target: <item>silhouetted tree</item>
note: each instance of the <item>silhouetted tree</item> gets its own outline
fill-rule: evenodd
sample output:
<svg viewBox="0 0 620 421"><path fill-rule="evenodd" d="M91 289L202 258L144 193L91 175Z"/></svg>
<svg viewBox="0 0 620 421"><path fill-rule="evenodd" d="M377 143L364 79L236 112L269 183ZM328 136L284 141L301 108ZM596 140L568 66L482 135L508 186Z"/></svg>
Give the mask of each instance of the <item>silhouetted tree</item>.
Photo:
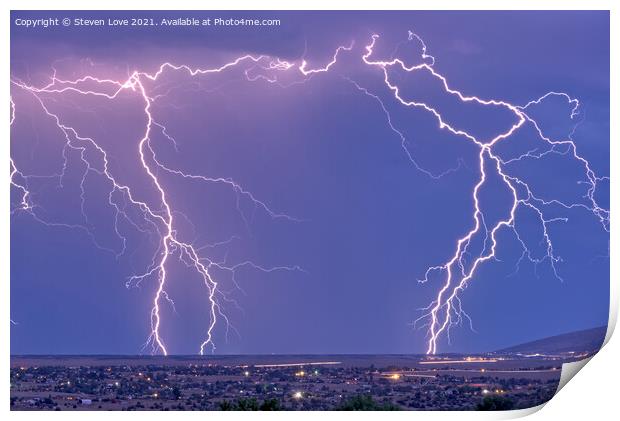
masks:
<svg viewBox="0 0 620 421"><path fill-rule="evenodd" d="M236 404L237 408L236 409L240 411L258 411L259 407L259 405L255 397L250 399L238 399Z"/></svg>
<svg viewBox="0 0 620 421"><path fill-rule="evenodd" d="M274 399L267 399L261 404L259 409L262 411L277 411L281 409L279 401L277 399L273 398Z"/></svg>
<svg viewBox="0 0 620 421"><path fill-rule="evenodd" d="M358 395L349 399L342 404L336 408L337 410L348 411L391 411L400 410L400 407L391 403L376 403L370 395Z"/></svg>
<svg viewBox="0 0 620 421"><path fill-rule="evenodd" d="M260 404L260 406L256 398L243 398L235 400L235 402L225 401L219 402L219 409L223 411L275 411L281 409L279 401L276 399L267 399Z"/></svg>
<svg viewBox="0 0 620 421"><path fill-rule="evenodd" d="M221 401L219 404L219 409L223 411L231 411L235 410L234 406L233 405L230 401L224 400L226 401Z"/></svg>
<svg viewBox="0 0 620 421"><path fill-rule="evenodd" d="M510 399L505 397L499 396L486 396L476 407L477 410L482 411L492 411L509 410L514 408L514 402Z"/></svg>

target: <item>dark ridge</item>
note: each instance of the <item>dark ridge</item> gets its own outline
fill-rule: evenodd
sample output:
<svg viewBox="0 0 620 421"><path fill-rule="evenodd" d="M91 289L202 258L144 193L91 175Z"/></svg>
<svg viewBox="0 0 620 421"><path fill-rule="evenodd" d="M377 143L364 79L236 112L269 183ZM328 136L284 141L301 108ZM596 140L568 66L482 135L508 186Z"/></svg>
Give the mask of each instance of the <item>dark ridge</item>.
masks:
<svg viewBox="0 0 620 421"><path fill-rule="evenodd" d="M598 351L602 345L607 331L607 325L595 328L573 332L545 338L513 346L496 351L499 353L539 353L543 354L575 352L579 353L584 352L593 353Z"/></svg>

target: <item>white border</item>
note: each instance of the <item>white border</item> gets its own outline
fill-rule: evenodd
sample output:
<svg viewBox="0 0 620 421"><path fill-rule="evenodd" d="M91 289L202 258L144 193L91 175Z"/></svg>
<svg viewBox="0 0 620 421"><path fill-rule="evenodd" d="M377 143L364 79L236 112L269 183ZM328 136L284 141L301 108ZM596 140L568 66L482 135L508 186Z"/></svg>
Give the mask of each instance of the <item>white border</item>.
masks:
<svg viewBox="0 0 620 421"><path fill-rule="evenodd" d="M422 1L392 0L371 1L313 0L292 1L288 0L262 0L258 5L249 0L232 0L210 4L203 4L189 0L176 0L172 2L145 2L122 0L94 0L87 2L75 0L57 0L53 2L41 0L29 0L15 1L3 1L1 56L2 79L6 82L0 85L4 98L10 97L8 80L10 76L9 56L10 10L138 10L142 9L173 10L343 10L442 10L611 10L611 114L610 139L618 140L617 115L619 93L616 74L619 74L617 47L619 17L616 13L618 2L609 0L590 0L586 1L568 0L559 1L547 0L496 1L488 0L426 0ZM570 385L533 417L540 419L571 419L576 418L607 419L615 403L620 369L615 357L620 351L618 341L614 340L589 362L592 367L580 376L580 380ZM0 366L0 399L3 411L9 412L9 343L10 329L8 321L10 317L9 270L9 254L10 248L8 211L0 220L0 266L3 292L2 297L2 318L8 322L0 325L1 353L3 362ZM506 413L450 412L426 412L422 413L396 412L384 416L403 419L412 417L428 419L450 419L457 415L460 419L502 419L520 417L537 411L541 407ZM174 418L211 419L238 419L249 417L276 419L313 419L320 414L299 412L293 413L230 413L174 412ZM607 345L616 324L620 294L620 279L619 262L611 258L610 314L609 325L605 342ZM83 419L86 413L49 412L44 415L40 413L10 412L10 417L17 419L27 419L44 416L56 419ZM7 117L4 121L4 135L0 144L0 154L5 157L3 162L8 162L9 152L9 126ZM132 414L117 412L114 417L162 419L166 413ZM0 183L0 195L3 209L9 209L9 182ZM611 141L611 173L619 160L617 143ZM319 415L332 419L349 418L353 413L326 412ZM615 182L611 191L611 206L614 210L619 200ZM354 414L355 418L365 420L374 418L376 414L365 412ZM617 230L612 230L610 246L618 243ZM89 417L103 419L108 413L88 413ZM6 100L4 115L9 116L9 101ZM563 370L563 379L569 371Z"/></svg>

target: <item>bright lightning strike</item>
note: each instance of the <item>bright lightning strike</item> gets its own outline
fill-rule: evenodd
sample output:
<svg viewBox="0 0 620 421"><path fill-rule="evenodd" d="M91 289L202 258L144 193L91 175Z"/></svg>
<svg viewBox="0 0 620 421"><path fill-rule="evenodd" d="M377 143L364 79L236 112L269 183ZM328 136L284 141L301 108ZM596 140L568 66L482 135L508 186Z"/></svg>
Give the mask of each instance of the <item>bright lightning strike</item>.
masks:
<svg viewBox="0 0 620 421"><path fill-rule="evenodd" d="M380 69L385 84L402 106L422 109L435 117L440 129L445 130L474 144L478 149L479 179L472 191L473 209L472 219L473 225L465 235L456 241L454 252L449 260L439 265L428 268L421 282L427 282L431 274L438 272L444 275L444 282L432 303L425 309L426 313L415 321L425 321L428 332L427 354L436 354L438 341L443 334L449 336L450 327L461 324L464 318L471 322L468 314L463 310L459 294L475 276L479 267L488 261L495 259L498 245L497 234L503 229L511 229L523 248L521 259L527 258L534 264L548 261L556 278L561 279L556 264L562 260L555 252L548 228L551 223L568 220L565 218L545 218L544 206L554 204L566 208L582 208L598 218L604 230L609 231L609 211L598 204L595 196L598 182L609 178L597 176L586 159L579 155L576 144L572 139L552 140L543 133L535 119L528 114L528 109L553 96L559 96L573 106L570 117L574 119L578 113L579 101L565 93L551 92L522 106L499 100L488 100L466 95L450 87L446 78L434 69L435 58L427 54L427 48L423 40L411 31L408 40L419 43L422 50L423 64L408 66L400 57L385 61L373 59L374 48L379 35L373 35L362 59L368 65ZM527 124L533 126L541 139L550 146L548 153L558 153L557 146L566 146L570 152L570 156L582 164L585 174L583 182L588 185L585 203L568 203L555 199L545 199L536 195L527 183L510 173L504 160L499 157L494 148L499 142L507 142L513 134ZM491 139L479 139L466 131L453 126L433 107L425 103L405 98L400 88L390 77L391 69L399 69L407 73L426 72L439 81L446 93L457 98L464 103L476 103L483 106L504 108L514 114L516 122L504 132ZM509 191L512 198L508 215L489 228L485 221L485 212L480 202L480 191L487 181L490 171L500 178ZM522 239L515 224L516 212L519 207L533 210L542 226L546 255L542 258L535 258ZM469 247L473 240L480 236L485 239L482 249L469 263L466 258L472 253ZM540 158L540 155L528 154L510 161L532 158Z"/></svg>
<svg viewBox="0 0 620 421"><path fill-rule="evenodd" d="M168 350L161 332L161 303L167 302L174 307L174 302L165 290L169 280L168 267L169 259L173 254L202 277L207 293L210 319L206 329L205 338L199 348L201 355L208 350L215 351L214 330L219 318L223 319L228 330L231 323L223 311L221 301L232 301L219 286L218 282L212 273L213 268L231 272L234 280L235 270L246 266L265 273L276 271L304 271L298 266L264 267L253 262L247 261L231 265L224 262L217 262L200 253L201 248L180 239L175 227L175 212L168 195L157 174L160 170L192 181L223 184L230 187L238 197L245 197L273 218L294 221L298 220L285 214L275 212L232 179L216 178L191 174L167 166L158 159L151 145L152 130L160 129L168 139L174 140L166 131L165 127L154 120L152 110L153 100L144 84L148 81L155 82L165 71L183 71L195 76L222 72L249 62L255 64L270 60L264 56L245 55L216 68L202 69L193 69L185 65L162 64L154 74L135 71L125 82L88 76L73 80L57 79L55 71L50 83L40 88L28 85L17 79L10 80L13 86L32 95L48 118L53 122L64 139L64 155L63 176L68 164L66 154L68 150L78 151L80 158L86 169L80 182L82 210L84 218L85 182L87 176L94 173L106 179L109 184L108 204L115 210L115 232L123 240L123 248L119 255L125 252L125 238L120 232L118 222L122 217L139 230L137 225L124 209L118 194L142 213L147 224L153 227L160 236L160 243L150 266L142 273L130 276L126 286L136 285L148 278L156 278L157 288L153 298L150 319L151 330L144 347L151 346L152 353L168 354ZM136 164L149 178L159 197L158 208L136 198L131 187L118 181L111 168L106 150L94 138L81 136L76 129L63 122L62 116L50 110L46 95L61 95L68 92L86 96L97 96L113 101L128 90L141 98L146 121L143 134L139 140L136 155ZM11 159L10 184L21 192L21 202L13 211L26 211L38 221L48 225L83 229L97 242L86 226L51 222L41 219L30 201L31 195L27 185L28 176L22 174ZM333 63L328 64L325 69L306 70L307 65L304 61L297 69L305 76L316 72L327 71ZM11 98L11 126L16 118L15 102ZM99 165L89 157L89 152L95 152L103 164ZM98 88L82 88L84 84L94 85Z"/></svg>
<svg viewBox="0 0 620 421"><path fill-rule="evenodd" d="M433 276L441 276L443 282L434 299L415 322L424 322L427 332L426 353L437 353L439 339L450 334L450 329L466 320L472 325L472 320L463 309L460 294L475 277L483 264L497 259L498 233L504 230L510 231L523 249L516 266L526 259L536 265L547 262L558 279L562 280L558 267L561 258L555 252L549 228L554 223L567 221L567 217L547 217L546 207L551 206L567 209L580 209L593 215L605 231L609 232L610 213L596 199L599 183L610 179L596 174L591 165L578 151L571 134L565 139L556 140L546 135L529 111L552 97L563 99L572 107L570 117L573 121L580 113L580 101L562 92L550 92L523 105L465 94L451 87L447 79L435 69L435 58L428 53L426 44L420 36L410 31L404 44L409 43L420 50L421 64L408 65L403 58L395 57L398 47L390 60L377 60L375 48L379 35L372 35L368 44L360 48L361 66L378 72L383 85L401 107L425 111L435 119L440 130L444 130L476 147L478 179L471 192L472 203L471 224L463 236L455 240L453 252L445 262L428 268L419 282L427 282ZM207 294L210 317L204 340L200 345L200 353L215 349L213 335L218 319L222 319L228 328L230 323L222 308L221 300L229 300L213 275L214 268L234 273L240 266L248 266L263 272L278 270L301 271L299 267L280 267L266 268L249 261L231 265L210 259L202 253L203 249L180 239L176 231L174 205L157 175L160 171L196 182L225 184L237 194L247 198L273 218L296 219L274 211L233 180L188 173L164 164L151 146L152 132L158 130L176 146L176 141L162 124L154 119L152 110L154 101L160 97L149 93L148 84L156 81L166 72L184 72L194 77L223 72L233 68L242 68L247 81L262 81L284 87L306 82L313 76L334 71L341 54L354 54L354 43L337 47L329 62L322 67L310 68L306 60L292 62L266 56L243 55L219 67L196 70L187 65L163 64L153 73L134 71L127 80L102 79L89 75L73 80L62 80L54 73L48 85L38 88L14 79L11 85L32 95L46 115L54 122L65 141L65 151L72 150L78 152L86 169L82 181L82 204L84 199L84 178L92 172L106 179L110 186L108 204L114 208L117 220L123 217L134 226L140 228L125 211L119 200L118 195L141 212L147 225L152 226L160 236L159 247L146 271L129 277L128 285L136 285L148 278L156 278L157 286L150 315L151 331L146 344L152 346L152 352L168 353L161 331L161 305L164 301L175 305L165 290L170 281L166 266L173 254L202 277ZM136 151L136 164L147 175L158 194L158 208L136 199L131 187L119 182L110 168L107 153L96 140L81 135L48 107L46 98L51 95L61 95L68 92L89 96L98 96L114 102L121 93L130 92L141 98L146 123ZM394 76L394 70L407 74L422 73L437 80L445 93L461 102L507 111L514 116L514 122L501 133L489 139L482 139L457 126L430 104L408 98ZM583 169L583 184L588 186L582 202L568 202L539 195L530 185L510 171L512 165L521 161L541 158L551 153L574 159ZM348 76L340 74L360 92L378 103L390 129L397 135L410 162L421 172L436 180L460 168L461 162L454 168L437 174L423 168L408 149L403 131L398 129L382 97ZM487 222L488 211L480 200L480 193L491 177L499 179L510 195L507 214L491 226ZM547 149L530 151L515 158L505 159L498 152L496 146L510 141L515 133L525 128L533 128ZM529 210L541 226L545 254L540 258L530 251L516 224L518 209ZM20 193L20 201L11 212L26 211L40 222L89 230L85 227L47 222L38 217L28 185L28 175L24 175L11 159L11 185ZM277 74L300 77L292 83L282 83ZM86 152L96 152L103 164L91 163ZM11 98L11 125L16 117L16 106ZM472 244L481 239L483 244L480 251L475 252ZM124 240L116 224L116 234Z"/></svg>

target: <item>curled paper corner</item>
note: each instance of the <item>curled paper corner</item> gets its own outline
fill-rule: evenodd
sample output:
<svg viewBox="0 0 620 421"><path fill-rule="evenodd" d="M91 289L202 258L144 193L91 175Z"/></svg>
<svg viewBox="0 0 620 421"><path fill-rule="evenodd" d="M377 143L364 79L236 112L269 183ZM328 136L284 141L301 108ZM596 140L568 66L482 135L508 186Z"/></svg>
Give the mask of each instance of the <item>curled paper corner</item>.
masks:
<svg viewBox="0 0 620 421"><path fill-rule="evenodd" d="M616 327L617 315L617 303L612 302L610 308L610 313L605 338L598 351L594 354L581 360L562 364L562 368L561 375L555 395L597 354L602 350L609 341Z"/></svg>
<svg viewBox="0 0 620 421"><path fill-rule="evenodd" d="M577 361L562 364L561 376L558 385L557 389L555 393L556 394L581 370L593 357L593 355L584 359Z"/></svg>
<svg viewBox="0 0 620 421"><path fill-rule="evenodd" d="M601 346L597 352L590 356L580 360L562 364L560 379L556 390L554 396L558 394L559 392L574 376L598 354L609 341L616 327L617 315L617 303L612 302L609 319L606 332L605 337ZM515 419L527 416L535 413L542 409L550 400L539 405L533 407L502 412L496 412L494 419Z"/></svg>
<svg viewBox="0 0 620 421"><path fill-rule="evenodd" d="M610 307L610 312L605 337L598 351L590 356L580 360L562 364L560 379L556 390L554 396L558 394L559 392L570 380L602 350L609 341L615 329L617 320L618 301L612 293ZM494 413L496 414L495 419L515 419L527 416L535 413L542 409L550 400L539 405L529 408Z"/></svg>
<svg viewBox="0 0 620 421"><path fill-rule="evenodd" d="M562 364L561 374L557 389L553 396L558 394L561 389L592 359L594 355L581 360ZM541 410L550 400L539 405L533 407L521 409L502 412L497 412L498 416L494 419L515 419L525 417L533 414ZM606 344L613 329L608 327L605 340L601 348Z"/></svg>

